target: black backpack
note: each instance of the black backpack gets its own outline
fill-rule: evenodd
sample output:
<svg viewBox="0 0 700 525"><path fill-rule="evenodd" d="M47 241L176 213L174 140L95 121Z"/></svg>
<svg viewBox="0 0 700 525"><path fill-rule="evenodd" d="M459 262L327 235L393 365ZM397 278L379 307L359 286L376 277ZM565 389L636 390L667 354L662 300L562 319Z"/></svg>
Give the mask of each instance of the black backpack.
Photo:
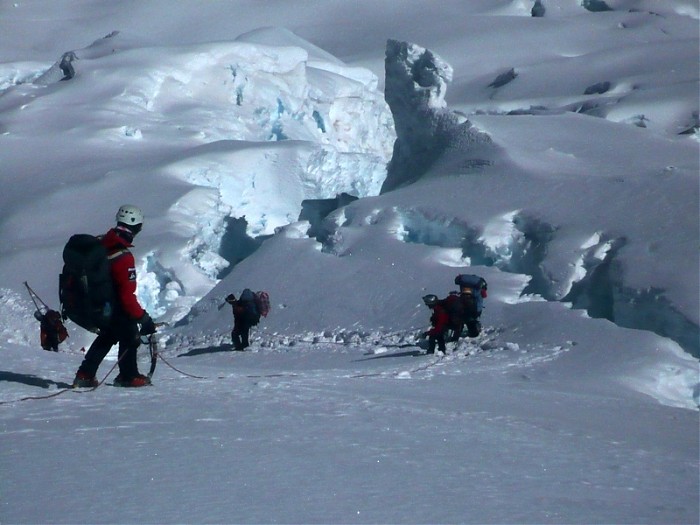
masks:
<svg viewBox="0 0 700 525"><path fill-rule="evenodd" d="M464 323L478 318L481 313L479 304L480 296L474 294L472 290L467 290L467 291L459 294L459 300L461 304Z"/></svg>
<svg viewBox="0 0 700 525"><path fill-rule="evenodd" d="M239 303L244 309L244 316L247 322L252 326L257 325L260 320L260 314L257 303L255 293L247 288L243 290L239 299Z"/></svg>
<svg viewBox="0 0 700 525"><path fill-rule="evenodd" d="M71 237L65 246L63 252L64 267L59 279L59 296L63 318L68 318L80 326L90 331L97 333L109 324L112 312L114 297L114 289L110 272L110 265L106 250L99 238L88 234L76 234Z"/></svg>
<svg viewBox="0 0 700 525"><path fill-rule="evenodd" d="M466 292L471 292L470 296L461 293L465 311L466 318L476 318L481 315L483 307L483 299L487 297L487 292L488 286L486 280L477 275L469 274L460 274L455 277L454 283L462 289L467 289Z"/></svg>
<svg viewBox="0 0 700 525"><path fill-rule="evenodd" d="M440 301L440 303L448 314L450 327L456 327L464 323L464 306L458 293L456 292L450 292L450 294L444 299Z"/></svg>

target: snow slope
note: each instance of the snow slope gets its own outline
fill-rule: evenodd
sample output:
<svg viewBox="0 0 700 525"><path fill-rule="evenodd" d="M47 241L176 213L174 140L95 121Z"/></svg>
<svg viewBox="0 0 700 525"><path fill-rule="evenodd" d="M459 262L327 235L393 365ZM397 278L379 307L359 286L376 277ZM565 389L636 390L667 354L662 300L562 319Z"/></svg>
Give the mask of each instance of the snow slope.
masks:
<svg viewBox="0 0 700 525"><path fill-rule="evenodd" d="M604 349L591 355L587 344L556 346L556 333L532 345L494 342L493 333L445 358L413 357L416 347L394 348L399 343L377 332L380 346L373 345L374 334L347 344L294 340L236 355L211 340L168 351L167 360L195 378L182 376L161 362L155 373L156 387L128 392L105 385L88 393L69 392L50 400L33 400L2 406L3 471L12 473L3 484L2 514L4 522L99 523L237 523L260 522L311 523L575 523L691 523L696 519L697 412L660 405L608 381L617 368ZM24 347L6 345L3 352L12 365L12 373L2 371L3 399L54 393L74 370L76 355L63 353L43 356ZM637 337L622 338L624 346Z"/></svg>
<svg viewBox="0 0 700 525"><path fill-rule="evenodd" d="M696 0L607 0L603 2L498 0L426 2L322 1L211 2L23 0L0 5L0 351L4 356L0 374L0 521L8 523L349 523L698 523L698 317L698 4ZM22 283L26 279L54 308L62 245L72 232L104 233L123 202L138 204L146 213L145 228L136 240L140 300L154 316L171 324L158 335L162 353L151 388L128 391L110 387L116 358L110 354L98 373L104 384L91 393L65 390L93 336L68 323L71 336L56 354L38 350L38 326ZM447 356L426 357L418 335L427 325L426 293L447 294L458 272L479 273L490 282L482 336L449 347ZM250 352L230 352L231 313L222 298L245 287L269 290L274 308L255 330ZM361 198L312 224L298 219L303 206L346 192ZM530 17L537 3L545 16Z"/></svg>

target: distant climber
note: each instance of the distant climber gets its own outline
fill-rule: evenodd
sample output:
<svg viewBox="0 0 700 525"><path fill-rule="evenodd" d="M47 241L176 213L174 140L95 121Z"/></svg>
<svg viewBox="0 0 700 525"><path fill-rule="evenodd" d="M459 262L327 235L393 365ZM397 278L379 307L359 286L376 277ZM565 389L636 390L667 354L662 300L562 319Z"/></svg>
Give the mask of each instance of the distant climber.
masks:
<svg viewBox="0 0 700 525"><path fill-rule="evenodd" d="M255 293L246 287L237 300L234 294L229 294L224 301L232 306L232 310L234 319L234 326L231 333L232 343L236 351L243 351L250 346L249 337L250 329L259 323L261 316L266 317L269 311L270 306L268 293L263 291Z"/></svg>
<svg viewBox="0 0 700 525"><path fill-rule="evenodd" d="M77 59L77 58L74 52L68 52L63 54L59 64L59 67L64 76L60 79L63 81L72 79L75 75L75 71L72 62Z"/></svg>

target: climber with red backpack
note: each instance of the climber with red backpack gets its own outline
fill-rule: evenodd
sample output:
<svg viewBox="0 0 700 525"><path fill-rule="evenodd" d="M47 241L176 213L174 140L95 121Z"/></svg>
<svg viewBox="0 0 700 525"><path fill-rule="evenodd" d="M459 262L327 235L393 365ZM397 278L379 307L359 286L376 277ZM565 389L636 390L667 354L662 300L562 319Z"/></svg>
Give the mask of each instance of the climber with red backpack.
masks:
<svg viewBox="0 0 700 525"><path fill-rule="evenodd" d="M260 291L255 293L247 287L242 292L238 300L234 294L229 294L225 299L226 303L231 304L234 320L234 325L231 335L233 346L236 351L243 351L250 346L249 337L250 329L259 323L261 317L267 317L270 307L268 292Z"/></svg>

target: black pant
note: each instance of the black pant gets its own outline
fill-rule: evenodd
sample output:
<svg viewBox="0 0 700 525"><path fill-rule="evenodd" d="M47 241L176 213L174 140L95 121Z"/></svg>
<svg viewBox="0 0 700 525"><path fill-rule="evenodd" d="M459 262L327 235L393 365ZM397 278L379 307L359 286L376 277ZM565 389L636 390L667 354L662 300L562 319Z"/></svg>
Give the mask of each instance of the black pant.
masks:
<svg viewBox="0 0 700 525"><path fill-rule="evenodd" d="M113 314L109 327L101 331L90 347L78 371L85 373L90 377L94 377L101 363L114 344L119 344L119 350L118 354L120 375L126 380L131 379L139 375L137 364L137 349L140 345L139 330L137 322L127 317L125 313L118 311Z"/></svg>
<svg viewBox="0 0 700 525"><path fill-rule="evenodd" d="M58 352L59 338L58 333L55 328L47 321L42 320L41 327L42 335L44 335L43 346L42 344L43 349L50 351Z"/></svg>
<svg viewBox="0 0 700 525"><path fill-rule="evenodd" d="M465 323L467 330L467 336L470 338L475 338L479 336L481 331L481 322L477 319L471 319L462 324L452 326L448 329L451 333L450 341L458 341L462 335Z"/></svg>
<svg viewBox="0 0 700 525"><path fill-rule="evenodd" d="M462 334L464 324L455 324L448 327L447 334L448 336L446 340L448 342L454 342L459 340Z"/></svg>
<svg viewBox="0 0 700 525"><path fill-rule="evenodd" d="M249 346L249 334L251 326L250 324L243 322L235 322L234 327L231 334L232 340L235 350L243 350Z"/></svg>
<svg viewBox="0 0 700 525"><path fill-rule="evenodd" d="M435 351L435 346L437 342L438 351L446 352L445 340L445 336L444 332L436 335L429 335L429 347L427 351L428 354L433 354Z"/></svg>
<svg viewBox="0 0 700 525"><path fill-rule="evenodd" d="M467 328L467 333L470 338L474 338L479 336L481 331L481 324L478 319L474 319L466 322Z"/></svg>

